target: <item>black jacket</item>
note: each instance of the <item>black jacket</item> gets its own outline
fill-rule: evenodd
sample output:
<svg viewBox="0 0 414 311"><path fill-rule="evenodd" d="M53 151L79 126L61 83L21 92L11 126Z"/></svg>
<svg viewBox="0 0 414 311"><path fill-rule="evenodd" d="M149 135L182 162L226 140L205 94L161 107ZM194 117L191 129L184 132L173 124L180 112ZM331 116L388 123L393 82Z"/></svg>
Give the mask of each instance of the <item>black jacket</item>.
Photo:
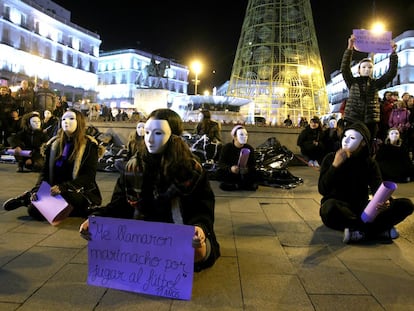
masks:
<svg viewBox="0 0 414 311"><path fill-rule="evenodd" d="M349 120L353 122L358 121L365 123L374 123L380 121L380 106L378 98L378 90L383 89L387 84L393 80L397 73L398 61L398 57L396 53L392 53L390 56L390 61L388 69L384 74L377 79L366 77L354 77L351 68L351 63L353 51L354 50L348 49L344 52L341 64L341 70L343 78L349 90L349 94L344 111L345 119Z"/></svg>
<svg viewBox="0 0 414 311"><path fill-rule="evenodd" d="M322 196L321 203L324 203L328 199L332 198L346 202L352 207L354 213L360 215L368 202L370 193L374 194L381 184L382 179L379 167L376 161L370 157L363 154L352 156L346 160L343 164L338 167L332 166L335 155L335 151L326 155L320 168L320 174L318 182L318 188L319 192Z"/></svg>
<svg viewBox="0 0 414 311"><path fill-rule="evenodd" d="M202 228L211 244L211 254L205 261L194 263L194 270L199 271L212 265L220 255L220 249L214 231L214 225L215 197L206 174L199 163L195 161L192 172L183 172L183 182L177 182L177 178L181 180L180 176L175 176L175 181L171 180L163 174L161 168L160 157L156 155L150 155L137 165L142 168L141 173L130 174L126 172L121 173L114 188L110 203L103 207L97 209L92 215L111 217L161 222L173 223L172 209L174 204L179 203L183 224L198 226Z"/></svg>

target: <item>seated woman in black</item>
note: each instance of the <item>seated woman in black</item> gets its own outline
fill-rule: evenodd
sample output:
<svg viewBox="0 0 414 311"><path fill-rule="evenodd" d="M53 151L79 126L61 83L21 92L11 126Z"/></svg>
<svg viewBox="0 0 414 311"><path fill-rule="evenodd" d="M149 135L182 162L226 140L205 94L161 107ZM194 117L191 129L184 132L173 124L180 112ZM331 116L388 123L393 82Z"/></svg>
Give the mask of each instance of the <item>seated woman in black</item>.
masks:
<svg viewBox="0 0 414 311"><path fill-rule="evenodd" d="M402 142L399 130L395 128L388 129L388 135L384 143L380 145L375 157L376 161L377 161L381 171L382 177L385 180L399 183L412 181L414 177L414 166L410 159L408 149Z"/></svg>
<svg viewBox="0 0 414 311"><path fill-rule="evenodd" d="M254 149L251 145L247 144L248 134L244 126L240 125L236 125L231 132L233 139L233 141L224 145L222 149L218 163L217 175L217 179L221 181L220 188L225 191L242 190L256 191L258 187L256 181L256 173L254 153ZM243 157L246 157L247 161L243 160Z"/></svg>

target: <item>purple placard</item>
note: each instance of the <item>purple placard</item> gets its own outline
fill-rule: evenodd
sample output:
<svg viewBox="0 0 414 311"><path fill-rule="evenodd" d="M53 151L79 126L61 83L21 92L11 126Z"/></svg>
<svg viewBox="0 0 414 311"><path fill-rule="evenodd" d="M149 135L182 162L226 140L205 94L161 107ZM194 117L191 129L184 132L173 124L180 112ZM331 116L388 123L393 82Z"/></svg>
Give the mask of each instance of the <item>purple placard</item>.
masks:
<svg viewBox="0 0 414 311"><path fill-rule="evenodd" d="M171 298L173 299L190 300L191 296L193 279L194 249L192 245L192 239L194 235L194 226L121 219L105 217L89 217L89 229L92 240L88 242L88 274L87 283L91 285Z"/></svg>
<svg viewBox="0 0 414 311"><path fill-rule="evenodd" d="M388 31L381 32L377 32L372 30L358 29L354 29L353 34L355 38L354 46L357 51L371 53L391 53L392 51L391 43L392 37L392 32Z"/></svg>
<svg viewBox="0 0 414 311"><path fill-rule="evenodd" d="M31 155L32 151L30 150L21 150L19 154L20 156L25 157L31 157ZM6 152L10 155L15 155L15 150L13 149L7 149Z"/></svg>
<svg viewBox="0 0 414 311"><path fill-rule="evenodd" d="M238 163L238 166L244 168L247 166L248 158L249 158L250 150L247 148L242 148L240 152Z"/></svg>

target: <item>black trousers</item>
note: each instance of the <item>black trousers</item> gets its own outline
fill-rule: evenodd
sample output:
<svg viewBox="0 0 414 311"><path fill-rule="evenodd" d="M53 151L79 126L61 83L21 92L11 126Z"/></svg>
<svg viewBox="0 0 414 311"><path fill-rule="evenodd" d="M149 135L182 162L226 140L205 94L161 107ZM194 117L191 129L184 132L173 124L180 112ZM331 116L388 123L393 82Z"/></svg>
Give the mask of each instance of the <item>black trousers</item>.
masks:
<svg viewBox="0 0 414 311"><path fill-rule="evenodd" d="M370 223L364 223L361 219L361 214L355 214L350 207L349 203L334 199L328 199L320 206L320 214L322 222L328 227L337 230L343 230L347 228L364 232L369 236L374 236L386 230L390 229L397 224L401 222L407 217L413 213L414 207L413 202L407 198L399 198L395 199L391 199L389 208L386 209L377 215L374 221Z"/></svg>

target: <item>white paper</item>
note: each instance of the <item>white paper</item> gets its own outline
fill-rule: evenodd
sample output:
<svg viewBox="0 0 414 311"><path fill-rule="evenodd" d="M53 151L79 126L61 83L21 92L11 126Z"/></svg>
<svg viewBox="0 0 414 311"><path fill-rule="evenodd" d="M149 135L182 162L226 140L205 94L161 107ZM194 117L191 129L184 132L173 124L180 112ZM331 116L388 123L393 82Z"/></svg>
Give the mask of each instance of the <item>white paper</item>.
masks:
<svg viewBox="0 0 414 311"><path fill-rule="evenodd" d="M50 224L55 225L59 224L61 221L69 215L71 211L69 208L65 210L68 206L68 204L64 198L60 195L52 196L50 193L50 186L47 182L43 181L38 189L37 193L38 201L32 201L32 203L42 214L47 220Z"/></svg>

